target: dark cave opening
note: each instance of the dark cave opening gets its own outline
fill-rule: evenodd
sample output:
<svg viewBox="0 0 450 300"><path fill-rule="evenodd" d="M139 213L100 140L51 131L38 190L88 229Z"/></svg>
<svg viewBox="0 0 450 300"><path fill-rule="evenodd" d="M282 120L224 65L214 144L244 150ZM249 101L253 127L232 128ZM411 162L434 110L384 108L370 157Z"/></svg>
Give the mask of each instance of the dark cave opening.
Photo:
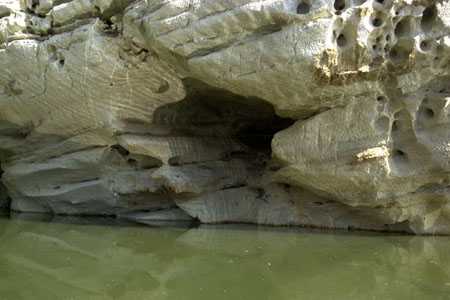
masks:
<svg viewBox="0 0 450 300"><path fill-rule="evenodd" d="M7 190L2 181L2 176L4 172L3 171L0 163L0 212L5 211L9 211L11 200L8 194Z"/></svg>
<svg viewBox="0 0 450 300"><path fill-rule="evenodd" d="M276 133L291 126L296 120L277 116L273 107L270 103L255 97L244 97L225 90L219 89L193 79L187 79L183 81L187 89L187 97L182 101L159 108L154 115L154 124L170 128L174 135L198 136L205 137L216 137L230 138L246 146L253 153L261 153L271 156L271 141Z"/></svg>

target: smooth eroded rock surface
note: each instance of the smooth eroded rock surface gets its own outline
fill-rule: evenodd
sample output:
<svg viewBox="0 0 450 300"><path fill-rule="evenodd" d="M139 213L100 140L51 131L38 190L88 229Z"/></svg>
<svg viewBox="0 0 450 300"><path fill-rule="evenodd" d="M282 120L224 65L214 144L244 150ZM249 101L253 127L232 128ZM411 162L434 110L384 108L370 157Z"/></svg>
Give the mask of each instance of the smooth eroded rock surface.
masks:
<svg viewBox="0 0 450 300"><path fill-rule="evenodd" d="M356 0L49 0L0 0L0 160L1 164L0 207L9 207L14 211L86 215L113 215L141 222L181 220L209 223L238 222L264 224L402 231L432 234L450 234L450 1Z"/></svg>

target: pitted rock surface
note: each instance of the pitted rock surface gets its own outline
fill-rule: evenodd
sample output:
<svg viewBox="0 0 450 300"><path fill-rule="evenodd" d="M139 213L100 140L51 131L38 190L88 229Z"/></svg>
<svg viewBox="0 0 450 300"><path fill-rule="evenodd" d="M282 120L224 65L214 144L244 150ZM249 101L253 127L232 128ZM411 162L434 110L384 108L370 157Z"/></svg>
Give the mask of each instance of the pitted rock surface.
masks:
<svg viewBox="0 0 450 300"><path fill-rule="evenodd" d="M428 0L90 0L0 0L0 206L14 211L85 215L112 215L147 224L153 221L196 220L206 223L244 222L248 223L413 232L419 234L450 234L450 1Z"/></svg>

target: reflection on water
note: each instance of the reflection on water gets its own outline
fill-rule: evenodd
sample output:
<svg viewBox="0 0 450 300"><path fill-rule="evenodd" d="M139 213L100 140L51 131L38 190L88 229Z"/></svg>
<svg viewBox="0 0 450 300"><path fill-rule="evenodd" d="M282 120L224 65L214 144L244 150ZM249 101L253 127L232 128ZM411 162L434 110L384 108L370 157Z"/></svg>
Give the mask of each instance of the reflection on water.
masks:
<svg viewBox="0 0 450 300"><path fill-rule="evenodd" d="M160 228L125 226L104 226L88 224L71 224L60 222L47 223L42 221L0 219L0 299L177 299L213 300L220 299L289 299L450 299L450 239L446 237L423 237L367 234L317 233L293 230L244 226L204 226L197 228L170 227Z"/></svg>

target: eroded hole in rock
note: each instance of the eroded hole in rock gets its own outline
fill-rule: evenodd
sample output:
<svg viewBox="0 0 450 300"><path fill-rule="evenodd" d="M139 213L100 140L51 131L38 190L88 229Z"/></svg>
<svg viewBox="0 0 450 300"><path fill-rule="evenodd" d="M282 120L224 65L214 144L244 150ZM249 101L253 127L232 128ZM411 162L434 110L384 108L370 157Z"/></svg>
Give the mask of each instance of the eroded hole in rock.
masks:
<svg viewBox="0 0 450 300"><path fill-rule="evenodd" d="M344 34L340 34L337 38L336 41L337 45L342 48L343 46L344 48L347 44L347 40Z"/></svg>
<svg viewBox="0 0 450 300"><path fill-rule="evenodd" d="M32 1L31 5L32 9L36 9L39 4L39 0L32 0Z"/></svg>
<svg viewBox="0 0 450 300"><path fill-rule="evenodd" d="M421 107L419 111L419 118L426 120L432 119L433 118L435 114L433 110L430 108L425 107Z"/></svg>
<svg viewBox="0 0 450 300"><path fill-rule="evenodd" d="M413 19L411 17L407 17L398 22L395 28L394 32L397 37L406 37L411 35L412 31L412 23Z"/></svg>
<svg viewBox="0 0 450 300"><path fill-rule="evenodd" d="M372 21L372 25L375 27L379 27L383 25L384 22L382 17L380 15L376 15L378 16L373 17Z"/></svg>
<svg viewBox="0 0 450 300"><path fill-rule="evenodd" d="M426 40L422 40L424 41L421 41L420 45L420 49L425 52L430 51L431 49L431 45L430 41Z"/></svg>
<svg viewBox="0 0 450 300"><path fill-rule="evenodd" d="M395 120L392 125L392 133L404 134L405 131L409 131L412 129L411 118L410 114L406 109L402 109L394 114L394 118Z"/></svg>
<svg viewBox="0 0 450 300"><path fill-rule="evenodd" d="M398 149L394 149L392 159L393 157L394 162L399 163L406 163L408 161L408 157L406 153L402 150Z"/></svg>
<svg viewBox="0 0 450 300"><path fill-rule="evenodd" d="M225 144L236 143L243 146L236 149L224 152L221 158L225 160L237 157L246 157L251 160L262 157L269 160L271 155L271 142L274 134L292 125L295 120L278 117L275 113L272 105L258 98L248 98L236 95L228 91L215 88L196 80L186 79L185 84L189 94L183 101L167 105L158 109L154 115L154 125L165 128L172 135L177 136L200 137L206 141L210 140ZM168 163L172 165L179 165L183 163L178 157L172 157Z"/></svg>
<svg viewBox="0 0 450 300"><path fill-rule="evenodd" d="M334 3L334 7L336 11L340 11L345 9L346 5L346 4L345 0L335 0Z"/></svg>
<svg viewBox="0 0 450 300"><path fill-rule="evenodd" d="M435 6L434 5L426 8L423 12L421 22L421 26L422 30L426 32L431 31L435 22L437 15L437 10Z"/></svg>
<svg viewBox="0 0 450 300"><path fill-rule="evenodd" d="M392 124L392 131L394 132L398 131L400 127L399 125L399 121L397 120L395 120Z"/></svg>
<svg viewBox="0 0 450 300"><path fill-rule="evenodd" d="M390 50L389 57L393 64L400 64L405 63L407 62L409 58L413 48L413 44L411 42L408 41L404 42L399 42Z"/></svg>
<svg viewBox="0 0 450 300"><path fill-rule="evenodd" d="M311 8L311 4L305 1L302 1L298 4L297 9L297 13L300 14L308 14L310 12Z"/></svg>
<svg viewBox="0 0 450 300"><path fill-rule="evenodd" d="M434 117L433 103L434 105L438 101L434 101L436 100L433 96L433 101L431 101L431 98L427 96L424 98L423 99L418 111L419 117L422 117L426 119L430 119ZM429 88L425 91L428 93L432 92L431 91Z"/></svg>
<svg viewBox="0 0 450 300"><path fill-rule="evenodd" d="M387 101L386 97L382 95L380 96L378 96L376 100L380 103L386 103Z"/></svg>

